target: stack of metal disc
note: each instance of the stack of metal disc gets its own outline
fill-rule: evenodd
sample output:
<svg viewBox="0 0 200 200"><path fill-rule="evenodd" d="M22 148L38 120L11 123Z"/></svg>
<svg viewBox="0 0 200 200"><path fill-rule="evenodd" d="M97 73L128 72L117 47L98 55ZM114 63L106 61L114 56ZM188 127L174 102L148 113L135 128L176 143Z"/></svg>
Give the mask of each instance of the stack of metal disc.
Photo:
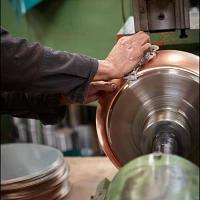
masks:
<svg viewBox="0 0 200 200"><path fill-rule="evenodd" d="M69 167L64 160L62 153L58 150L54 148L47 146L35 144L6 144L1 146L1 200L12 200L16 199L23 200L56 200L65 199L71 188L70 183L68 179L69 173Z"/></svg>

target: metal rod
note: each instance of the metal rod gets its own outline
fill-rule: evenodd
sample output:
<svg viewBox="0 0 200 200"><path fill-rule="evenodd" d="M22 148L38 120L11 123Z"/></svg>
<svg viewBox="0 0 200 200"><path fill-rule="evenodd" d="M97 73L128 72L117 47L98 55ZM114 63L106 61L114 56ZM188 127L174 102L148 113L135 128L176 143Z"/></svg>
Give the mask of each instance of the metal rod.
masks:
<svg viewBox="0 0 200 200"><path fill-rule="evenodd" d="M179 147L178 142L175 136L172 132L159 132L161 133L157 134L153 141L152 148L152 152L158 152L170 154L174 154L178 155L179 153Z"/></svg>

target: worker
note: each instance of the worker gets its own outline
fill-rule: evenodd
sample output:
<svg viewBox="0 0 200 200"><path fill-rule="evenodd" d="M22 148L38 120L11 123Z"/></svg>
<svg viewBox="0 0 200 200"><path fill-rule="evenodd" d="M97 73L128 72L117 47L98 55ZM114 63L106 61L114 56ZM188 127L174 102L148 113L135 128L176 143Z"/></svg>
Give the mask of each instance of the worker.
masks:
<svg viewBox="0 0 200 200"><path fill-rule="evenodd" d="M147 51L151 51L150 37L145 33L140 32L132 36L121 37L113 48L105 60L100 60L79 54L74 54L64 51L55 51L51 48L45 47L38 43L30 43L27 39L15 38L6 30L1 27L1 114L8 114L17 117L39 119L44 125L49 124L54 125L63 119L65 114L67 104L77 103L80 104L88 103L99 99L99 91L113 92L117 86L110 80L122 78L128 73L133 70L136 65L141 59Z"/></svg>

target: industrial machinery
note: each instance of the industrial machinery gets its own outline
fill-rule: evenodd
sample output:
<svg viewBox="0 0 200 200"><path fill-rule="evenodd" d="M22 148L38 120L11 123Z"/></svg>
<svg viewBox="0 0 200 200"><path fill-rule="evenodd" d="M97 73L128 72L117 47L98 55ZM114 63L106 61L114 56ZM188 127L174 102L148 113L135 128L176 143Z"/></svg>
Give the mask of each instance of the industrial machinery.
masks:
<svg viewBox="0 0 200 200"><path fill-rule="evenodd" d="M97 130L100 142L106 154L116 167L120 169L119 172L110 184L106 200L130 199L171 199L199 199L199 168L195 165L199 165L199 57L186 52L169 50L162 50L157 52L156 57L140 68L137 74L137 80L133 81L119 80L113 80L118 86L117 92L113 93L105 93L99 101L97 109Z"/></svg>
<svg viewBox="0 0 200 200"><path fill-rule="evenodd" d="M98 104L96 120L97 130L100 143L106 154L119 171L111 182L106 179L101 182L98 187L93 200L189 200L194 200L199 199L199 86L199 56L184 51L180 51L174 48L176 50L161 50L157 51L156 56L137 71L137 79L132 81L124 80L113 80L116 84L118 88L116 92L102 94ZM187 33L191 33L189 19L189 5L187 1L175 1L139 0L133 1L135 22L135 32L142 30L148 31L150 35L177 34L178 42L173 46L168 37L160 46L169 47L182 47L189 44L193 45L190 49L199 45L197 42L197 35L193 36ZM192 37L196 37L196 41L192 41Z"/></svg>
<svg viewBox="0 0 200 200"><path fill-rule="evenodd" d="M124 25L117 34L118 39L125 35L130 35L134 34L139 31L146 31L150 35L152 44L158 45L163 50L179 50L189 52L194 54L199 55L199 2L195 0L132 0L132 4L133 16L129 17Z"/></svg>

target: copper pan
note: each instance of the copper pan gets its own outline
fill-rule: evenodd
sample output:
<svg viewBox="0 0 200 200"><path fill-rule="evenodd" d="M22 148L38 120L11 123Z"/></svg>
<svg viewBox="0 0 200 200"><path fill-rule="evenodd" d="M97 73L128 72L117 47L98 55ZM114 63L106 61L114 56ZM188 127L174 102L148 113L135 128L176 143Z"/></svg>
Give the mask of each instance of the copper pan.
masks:
<svg viewBox="0 0 200 200"><path fill-rule="evenodd" d="M172 50L161 50L157 52L156 57L140 68L137 73L138 78L148 73L156 70L165 69L177 69L183 71L188 72L193 75L199 77L199 57L190 53L180 51ZM108 136L108 121L110 110L114 101L118 95L127 85L129 81L123 79L113 80L113 82L117 84L117 89L114 93L109 93L103 92L99 100L97 108L96 121L97 132L100 143L105 153L109 158L114 165L119 169L123 166L122 162L117 158L111 148L110 144L111 142Z"/></svg>

